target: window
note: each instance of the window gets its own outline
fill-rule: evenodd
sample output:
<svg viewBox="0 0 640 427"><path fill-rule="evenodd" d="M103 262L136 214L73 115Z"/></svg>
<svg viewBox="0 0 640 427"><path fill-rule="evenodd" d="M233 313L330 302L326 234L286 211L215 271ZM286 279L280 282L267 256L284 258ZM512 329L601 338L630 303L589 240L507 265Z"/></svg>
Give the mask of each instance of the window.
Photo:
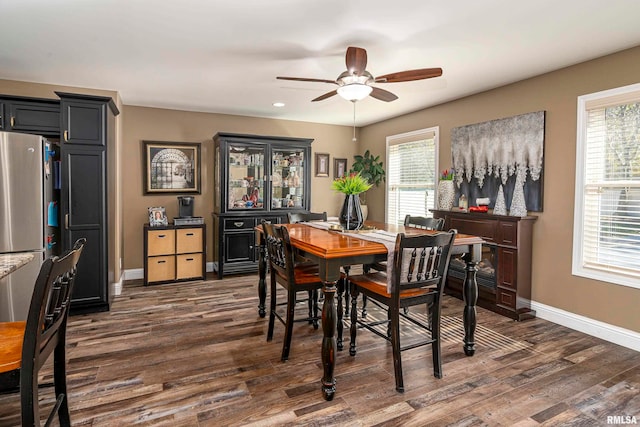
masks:
<svg viewBox="0 0 640 427"><path fill-rule="evenodd" d="M438 128L436 127L387 137L387 156L388 161L387 174L387 191L386 222L393 224L403 224L406 214L420 216L433 216L429 210L435 207L435 190L437 179L438 137Z"/></svg>
<svg viewBox="0 0 640 427"><path fill-rule="evenodd" d="M640 83L625 87L582 96L578 98L578 117L576 167L576 206L574 220L573 274L636 288L640 288L640 192Z"/></svg>

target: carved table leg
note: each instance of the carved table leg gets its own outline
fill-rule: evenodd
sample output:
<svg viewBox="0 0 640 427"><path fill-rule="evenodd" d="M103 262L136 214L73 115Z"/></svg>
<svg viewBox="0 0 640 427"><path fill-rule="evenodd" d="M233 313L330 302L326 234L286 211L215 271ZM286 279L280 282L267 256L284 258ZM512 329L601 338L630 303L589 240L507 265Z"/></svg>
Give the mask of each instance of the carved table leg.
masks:
<svg viewBox="0 0 640 427"><path fill-rule="evenodd" d="M344 314L345 316L349 316L350 312L350 287L348 279L350 271L350 266L343 266L343 269L345 273L344 288Z"/></svg>
<svg viewBox="0 0 640 427"><path fill-rule="evenodd" d="M322 324L324 336L322 343L322 359L323 367L322 390L325 399L329 401L333 399L335 392L335 380L334 375L336 347L337 347L335 335L337 323L337 312L334 300L336 289L336 282L325 282L323 288L324 300L322 314Z"/></svg>
<svg viewBox="0 0 640 427"><path fill-rule="evenodd" d="M465 255L466 265L466 273L463 291L463 295L465 306L463 313L463 319L465 332L464 343L464 351L467 356L472 356L475 351L475 339L474 337L476 325L476 304L478 296L478 291L476 279L476 267L477 263L472 259L473 257L469 253Z"/></svg>
<svg viewBox="0 0 640 427"><path fill-rule="evenodd" d="M261 241L259 248L259 263L258 261L259 275L258 289L259 303L258 308L260 317L264 318L266 314L265 305L267 292L266 289L266 276L267 252L266 245Z"/></svg>
<svg viewBox="0 0 640 427"><path fill-rule="evenodd" d="M346 293L346 287L345 282L346 280L341 278L338 282L337 293L337 347L338 351L343 351L343 318L344 312L343 297Z"/></svg>

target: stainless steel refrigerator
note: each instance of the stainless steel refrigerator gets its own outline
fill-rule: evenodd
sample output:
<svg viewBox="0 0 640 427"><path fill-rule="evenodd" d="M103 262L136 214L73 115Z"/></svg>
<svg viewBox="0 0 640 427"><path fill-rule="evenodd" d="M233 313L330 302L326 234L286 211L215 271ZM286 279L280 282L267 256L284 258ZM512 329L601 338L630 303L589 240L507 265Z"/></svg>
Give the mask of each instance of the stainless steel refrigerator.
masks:
<svg viewBox="0 0 640 427"><path fill-rule="evenodd" d="M55 231L58 225L57 198L54 191L55 183L54 169L55 163L52 146L41 136L27 134L0 132L0 253L32 252L35 256L31 262L0 280L0 321L17 321L26 319L33 288L41 265L45 258L55 253L59 232Z"/></svg>

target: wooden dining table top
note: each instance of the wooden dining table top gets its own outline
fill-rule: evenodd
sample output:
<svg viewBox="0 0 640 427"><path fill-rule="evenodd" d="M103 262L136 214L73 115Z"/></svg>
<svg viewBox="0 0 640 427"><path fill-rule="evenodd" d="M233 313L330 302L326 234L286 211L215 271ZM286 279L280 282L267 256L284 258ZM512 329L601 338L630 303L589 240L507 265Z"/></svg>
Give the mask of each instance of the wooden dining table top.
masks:
<svg viewBox="0 0 640 427"><path fill-rule="evenodd" d="M344 232L337 230L327 230L310 226L304 223L280 224L288 229L291 242L293 246L299 249L325 259L341 258L361 254L382 255L387 253L387 248L381 243L358 238L356 233ZM366 221L365 226L394 233L403 233L410 235L430 234L436 231L401 226L372 221ZM481 244L483 241L480 237L458 233L454 242L454 246ZM262 226L255 227L261 232Z"/></svg>

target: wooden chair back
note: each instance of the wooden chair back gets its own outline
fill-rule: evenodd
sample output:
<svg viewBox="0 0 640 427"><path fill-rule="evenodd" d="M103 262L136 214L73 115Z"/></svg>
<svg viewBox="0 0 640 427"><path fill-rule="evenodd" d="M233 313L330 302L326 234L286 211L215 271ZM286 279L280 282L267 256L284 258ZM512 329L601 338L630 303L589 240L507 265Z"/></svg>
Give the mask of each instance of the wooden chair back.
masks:
<svg viewBox="0 0 640 427"><path fill-rule="evenodd" d="M448 232L441 232L429 235L407 236L401 232L396 239L393 268L391 278L391 293L393 298L399 299L402 292L408 290L418 288L430 288L438 293L442 293L450 259L452 245L456 235L456 231L452 230Z"/></svg>
<svg viewBox="0 0 640 427"><path fill-rule="evenodd" d="M290 243L287 227L276 227L272 224L266 221L262 223L269 262L271 274L275 276L276 280L280 281L284 280L291 284L295 284L295 278L294 269L295 265L294 252Z"/></svg>
<svg viewBox="0 0 640 427"><path fill-rule="evenodd" d="M54 364L54 384L58 400L48 420L48 424L63 403L67 419L68 417L67 395L60 396L60 390L66 391L66 375L59 375L59 372L66 372L64 367L65 359L66 328L74 282L79 258L86 242L84 238L75 242L73 249L62 256L49 258L43 263L36 281L27 317L22 352L20 372L20 382L22 417L22 425L39 425L38 394L38 372L51 354L55 351Z"/></svg>
<svg viewBox="0 0 640 427"><path fill-rule="evenodd" d="M433 218L427 217L406 215L404 222L404 226L407 227L419 228L431 230L442 231L444 228L444 218Z"/></svg>
<svg viewBox="0 0 640 427"><path fill-rule="evenodd" d="M289 223L294 223L314 221L327 221L327 213L325 212L320 213L306 212L288 212L287 214Z"/></svg>

